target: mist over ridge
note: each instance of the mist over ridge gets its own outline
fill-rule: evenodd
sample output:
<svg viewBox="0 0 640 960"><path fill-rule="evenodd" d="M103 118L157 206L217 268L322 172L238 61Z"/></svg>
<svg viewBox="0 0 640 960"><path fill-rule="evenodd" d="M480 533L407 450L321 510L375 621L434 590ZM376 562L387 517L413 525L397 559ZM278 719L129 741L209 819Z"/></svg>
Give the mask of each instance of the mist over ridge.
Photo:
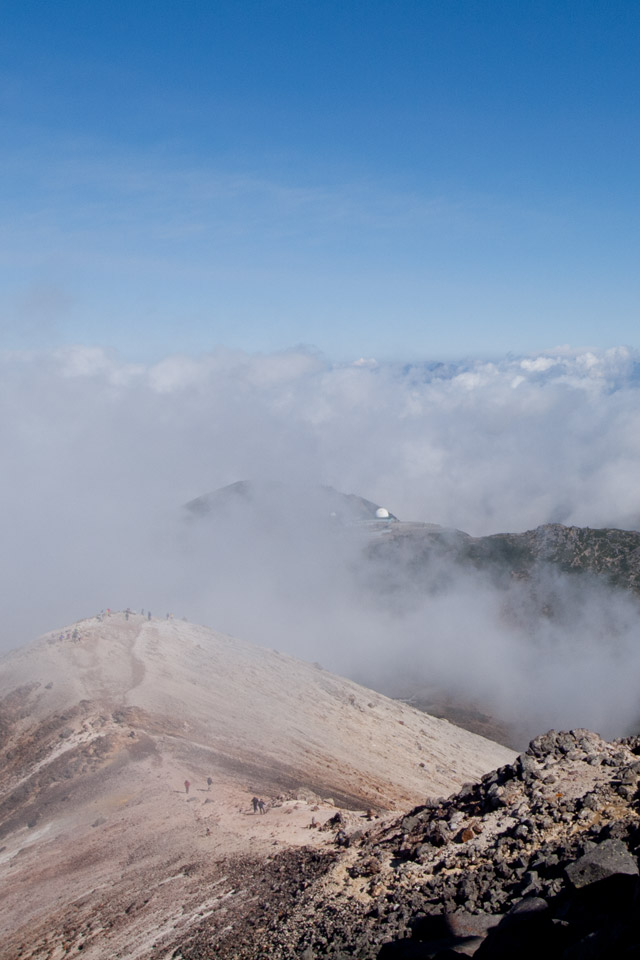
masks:
<svg viewBox="0 0 640 960"><path fill-rule="evenodd" d="M372 681L393 668L451 684L463 696L481 698L509 716L524 715L531 724L593 726L606 734L622 732L638 718L633 678L640 659L637 600L596 581L540 570L534 592L516 581L498 590L488 574L461 569L441 558L430 566L426 589L393 585L395 562L363 574L361 560L369 535L360 529L335 530L308 508L308 491L321 483L382 505L404 521L430 522L476 536L531 529L550 521L576 526L637 528L640 515L635 480L640 459L639 357L626 347L603 352L557 350L538 356L486 361L334 364L316 352L300 349L265 356L220 350L198 357L174 356L147 367L94 347L74 347L43 354L5 354L1 356L3 400L0 430L7 467L2 476L5 606L2 640L4 650L107 606L170 612ZM185 523L181 506L208 492L246 478L260 482L281 481L301 493L289 496L283 513L265 510L197 527ZM539 616L549 596L555 597L555 617Z"/></svg>

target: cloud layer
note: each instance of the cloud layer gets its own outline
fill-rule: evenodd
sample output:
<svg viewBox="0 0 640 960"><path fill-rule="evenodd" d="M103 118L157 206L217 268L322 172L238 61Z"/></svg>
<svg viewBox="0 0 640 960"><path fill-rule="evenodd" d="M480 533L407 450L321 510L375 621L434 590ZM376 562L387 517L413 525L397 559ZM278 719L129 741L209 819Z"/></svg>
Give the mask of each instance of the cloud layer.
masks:
<svg viewBox="0 0 640 960"><path fill-rule="evenodd" d="M199 357L175 356L146 367L99 349L74 347L43 354L2 354L0 434L5 465L0 488L4 548L1 575L6 589L1 643L4 649L107 606L170 610L352 672L359 657L386 664L390 637L401 655L446 678L461 657L473 664L476 693L488 693L507 711L524 702L531 716L548 711L564 723L590 722L607 727L611 700L595 691L620 682L620 649L635 657L636 609L598 594L589 607L567 588L565 620L535 631L537 650L560 651L551 671L533 660L522 631L505 625L504 600L478 581L460 581L454 591L403 612L375 609L363 598L353 573L361 545L329 542L321 529L304 519L304 498L293 504L288 524L253 523L243 531L215 525L205 533L185 526L180 507L190 499L239 479L286 480L298 489L321 482L384 504L403 520L429 521L479 534L528 529L549 521L580 525L638 527L640 519L636 478L640 467L640 367L637 355L624 348L599 353L558 350L541 356L442 364L377 364L373 359L339 366L309 350L259 356L221 350ZM563 702L563 685L570 682L569 662L584 692L575 708L550 709ZM635 706L629 689L625 709L612 725L628 722ZM602 658L602 639L608 631L618 646ZM530 696L516 693L526 677L536 677Z"/></svg>

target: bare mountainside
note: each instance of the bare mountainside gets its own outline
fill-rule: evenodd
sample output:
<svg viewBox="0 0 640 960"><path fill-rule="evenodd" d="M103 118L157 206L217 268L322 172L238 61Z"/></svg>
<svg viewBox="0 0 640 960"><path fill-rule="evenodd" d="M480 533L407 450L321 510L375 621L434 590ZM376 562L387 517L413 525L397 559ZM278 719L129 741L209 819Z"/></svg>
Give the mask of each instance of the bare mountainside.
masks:
<svg viewBox="0 0 640 960"><path fill-rule="evenodd" d="M279 851L294 851L311 874L336 836L319 828L342 806L344 821L361 822L357 809L396 810L454 790L515 756L511 751L293 658L175 620L149 620L140 615L119 613L82 621L5 657L0 666L0 890L0 930L6 957L58 959L79 948L90 958L166 956L163 945L213 913L225 930L259 894L264 877L276 869ZM267 800L266 815L252 813L251 795Z"/></svg>

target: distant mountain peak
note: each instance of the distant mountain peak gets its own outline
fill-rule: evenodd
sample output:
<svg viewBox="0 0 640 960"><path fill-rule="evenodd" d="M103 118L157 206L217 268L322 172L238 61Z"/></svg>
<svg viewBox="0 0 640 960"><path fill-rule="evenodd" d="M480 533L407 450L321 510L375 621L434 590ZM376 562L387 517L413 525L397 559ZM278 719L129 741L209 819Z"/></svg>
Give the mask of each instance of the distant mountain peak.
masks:
<svg viewBox="0 0 640 960"><path fill-rule="evenodd" d="M345 494L329 485L309 485L275 481L240 480L194 499L184 505L186 510L193 517L213 516L245 509L255 509L277 514L294 511L305 512L319 518L326 518L347 525L362 523L385 523L397 521L397 517L386 507L355 494Z"/></svg>

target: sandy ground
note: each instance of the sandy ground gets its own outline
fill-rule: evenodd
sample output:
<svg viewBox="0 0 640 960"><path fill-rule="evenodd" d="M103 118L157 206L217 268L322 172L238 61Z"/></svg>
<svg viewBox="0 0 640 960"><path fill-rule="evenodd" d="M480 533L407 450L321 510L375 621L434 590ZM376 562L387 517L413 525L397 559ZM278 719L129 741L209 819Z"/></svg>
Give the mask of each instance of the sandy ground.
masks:
<svg viewBox="0 0 640 960"><path fill-rule="evenodd" d="M174 757L168 752L161 758L123 766L117 777L105 772L99 796L87 796L84 802L72 793L70 810L33 829L26 827L5 838L0 860L0 938L5 945L2 957L62 957L82 943L85 956L99 958L144 956L166 936L203 916L210 901L230 894L226 866L239 858L266 859L285 847L310 845L332 847L336 832L309 826L314 822L322 826L337 810L331 804L266 796L267 811L264 815L252 813L251 793L219 771L208 770L214 781L210 789L191 763L189 795L184 788L184 757ZM358 822L358 813L349 814L351 824Z"/></svg>
<svg viewBox="0 0 640 960"><path fill-rule="evenodd" d="M514 752L295 659L187 623L119 613L75 624L7 657L0 664L0 770L0 934L6 959L57 960L81 949L86 957L161 958L164 945L215 910L234 918L233 904L254 895L247 887L281 850L312 846L320 850L335 849L336 831L318 829L342 806L346 831L367 828L365 812L408 808L428 796L448 794L470 779L513 759ZM255 795L268 801L265 815L252 813L251 798Z"/></svg>

